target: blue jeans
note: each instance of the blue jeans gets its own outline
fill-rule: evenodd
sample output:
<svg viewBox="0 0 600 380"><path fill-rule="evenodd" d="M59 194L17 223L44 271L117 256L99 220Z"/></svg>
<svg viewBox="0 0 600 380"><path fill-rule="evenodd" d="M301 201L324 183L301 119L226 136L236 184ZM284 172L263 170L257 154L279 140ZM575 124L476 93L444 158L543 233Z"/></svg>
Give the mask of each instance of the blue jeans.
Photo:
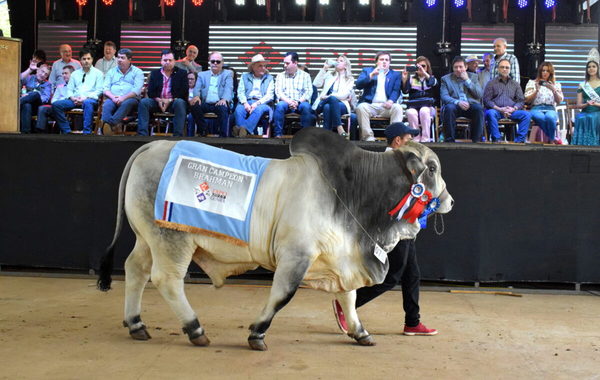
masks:
<svg viewBox="0 0 600 380"><path fill-rule="evenodd" d="M530 123L531 117L529 112L522 110L517 110L511 114L510 119L518 123L517 132L514 141L518 143L522 143L525 142ZM505 118L500 112L493 109L488 109L485 113L489 136L492 142L498 141L501 137L498 126L498 120Z"/></svg>
<svg viewBox="0 0 600 380"><path fill-rule="evenodd" d="M344 103L343 103L338 99L334 96L329 96L329 97L321 101L318 106L315 112L318 114L322 112L323 114L323 128L330 130L335 130L338 126L342 125L341 115L348 113L348 111Z"/></svg>
<svg viewBox="0 0 600 380"><path fill-rule="evenodd" d="M21 133L31 133L32 115L37 109L41 103L41 97L39 92L30 92L25 96L20 98L20 129Z"/></svg>
<svg viewBox="0 0 600 380"><path fill-rule="evenodd" d="M103 122L110 124L112 126L122 122L125 117L135 110L138 104L139 100L136 98L129 98L121 103L120 105L116 105L111 99L105 98L103 105L101 118Z"/></svg>
<svg viewBox="0 0 600 380"><path fill-rule="evenodd" d="M444 130L444 142L455 142L456 118L459 117L466 117L471 119L470 131L472 142L480 142L483 131L483 126L484 116L483 107L478 103L470 103L470 107L465 111L457 105L449 103L442 107L442 115Z"/></svg>
<svg viewBox="0 0 600 380"><path fill-rule="evenodd" d="M289 109L289 105L284 101L281 101L276 104L274 112L274 136L281 136L283 133L283 129L285 118L285 114L294 112L300 114L300 122L302 127L308 127L315 126L316 118L311 107L309 103L305 101L299 104L298 108L294 110Z"/></svg>
<svg viewBox="0 0 600 380"><path fill-rule="evenodd" d="M78 107L72 100L68 99L63 100L57 101L52 104L52 110L53 114L61 133L67 133L71 132L68 120L66 116L66 112ZM96 99L89 98L84 100L81 106L83 110L83 134L92 134L92 126L94 110L98 103Z"/></svg>
<svg viewBox="0 0 600 380"><path fill-rule="evenodd" d="M219 133L220 137L229 137L229 109L228 105L222 105L218 106L215 104L204 103L196 104L191 107L191 112L196 123L199 127L202 135L206 134L208 128L206 119L204 118L204 114L209 112L217 114L217 122L219 126Z"/></svg>
<svg viewBox="0 0 600 380"><path fill-rule="evenodd" d="M235 114L235 124L240 127L243 127L247 130L249 134L254 134L256 127L258 123L265 113L268 113L271 109L269 105L263 104L258 105L252 113L248 114L244 106L240 102L235 109L234 116ZM250 105L256 102L258 100L249 100L248 102Z"/></svg>
<svg viewBox="0 0 600 380"><path fill-rule="evenodd" d="M48 119L49 116L53 116L52 109L51 105L43 105L38 108L37 116L36 131L37 132L43 133L47 131L47 127Z"/></svg>
<svg viewBox="0 0 600 380"><path fill-rule="evenodd" d="M149 122L150 114L154 112L161 111L156 100L149 98L143 98L139 104L138 109L138 121L137 134L143 136L149 136ZM187 102L180 98L175 98L169 105L166 111L174 113L173 128L173 136L183 136L183 128L187 111Z"/></svg>
<svg viewBox="0 0 600 380"><path fill-rule="evenodd" d="M548 105L537 105L531 108L531 117L535 122L539 126L550 141L554 141L555 137L558 116L554 106Z"/></svg>

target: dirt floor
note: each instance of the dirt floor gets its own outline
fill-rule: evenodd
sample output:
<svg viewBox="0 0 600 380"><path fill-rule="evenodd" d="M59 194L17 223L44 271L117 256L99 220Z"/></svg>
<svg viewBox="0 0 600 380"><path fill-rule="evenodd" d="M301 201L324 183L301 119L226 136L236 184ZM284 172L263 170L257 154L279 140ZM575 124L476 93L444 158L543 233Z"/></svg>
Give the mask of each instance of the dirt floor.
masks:
<svg viewBox="0 0 600 380"><path fill-rule="evenodd" d="M299 290L292 302L277 315L267 335L268 352L249 351L246 341L248 326L259 312L269 292L267 287L230 285L218 290L208 285L186 284L187 294L212 342L209 347L194 347L189 344L174 316L153 286L149 284L145 293L143 318L153 338L148 342L133 341L121 325L124 283L116 280L110 293L97 292L93 279L68 279L0 276L0 379L256 379L260 378L287 379L376 379L389 378L466 379L600 379L600 297L592 295L566 295L524 294L522 298L483 294L452 294L445 292L423 291L421 295L421 315L424 323L439 330L440 334L433 337L409 337L401 335L403 320L401 292L389 292L359 310L362 322L377 341L376 347L361 347L339 332L331 311L331 295L303 288Z"/></svg>

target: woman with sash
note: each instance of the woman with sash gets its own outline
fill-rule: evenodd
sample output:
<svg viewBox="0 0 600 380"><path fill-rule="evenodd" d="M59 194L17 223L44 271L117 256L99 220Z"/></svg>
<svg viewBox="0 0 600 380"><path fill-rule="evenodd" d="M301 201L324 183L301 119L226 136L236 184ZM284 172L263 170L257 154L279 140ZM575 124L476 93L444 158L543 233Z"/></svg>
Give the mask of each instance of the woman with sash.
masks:
<svg viewBox="0 0 600 380"><path fill-rule="evenodd" d="M562 144L562 142L556 134L556 128L558 116L556 110L556 105L562 102L564 98L561 88L561 84L555 81L554 68L551 62L542 62L538 68L537 79L528 81L525 91L525 102L531 105L531 117L543 132L547 138L548 143Z"/></svg>
<svg viewBox="0 0 600 380"><path fill-rule="evenodd" d="M437 81L432 73L430 61L425 56L418 56L415 66L407 66L402 73L402 92L409 95L409 99L406 103L408 108L406 112L409 126L413 129L419 129L419 125L421 131L420 135L415 137L413 141L426 142L431 142L431 123L435 113L433 93L433 87L437 86ZM415 74L410 76L409 71Z"/></svg>
<svg viewBox="0 0 600 380"><path fill-rule="evenodd" d="M572 144L581 145L600 145L600 81L599 66L600 56L597 49L593 48L590 52L586 69L585 81L581 83L577 91L577 106L582 109L581 113L577 115L575 122Z"/></svg>
<svg viewBox="0 0 600 380"><path fill-rule="evenodd" d="M323 127L336 132L345 137L349 136L342 126L341 115L351 113L351 103L354 103L354 78L351 72L351 63L345 55L339 55L336 60L327 60L322 68L314 79L313 84L316 88L322 88L321 92L313 104L313 108L317 114L323 113ZM328 71L331 67L335 68L333 74Z"/></svg>

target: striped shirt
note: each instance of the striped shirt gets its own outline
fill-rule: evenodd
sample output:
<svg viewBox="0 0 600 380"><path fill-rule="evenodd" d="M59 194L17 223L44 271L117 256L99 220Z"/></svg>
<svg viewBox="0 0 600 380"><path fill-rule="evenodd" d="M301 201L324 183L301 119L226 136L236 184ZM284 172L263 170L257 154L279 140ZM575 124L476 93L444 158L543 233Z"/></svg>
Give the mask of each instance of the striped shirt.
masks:
<svg viewBox="0 0 600 380"><path fill-rule="evenodd" d="M520 86L515 80L510 79L504 81L499 77L491 80L487 85L484 92L483 101L486 108L491 109L495 106L500 107L505 107L509 106L518 109L523 109L524 103L524 96Z"/></svg>
<svg viewBox="0 0 600 380"><path fill-rule="evenodd" d="M280 101L284 97L297 101L303 100L306 101L310 101L313 91L311 78L309 74L301 70L297 70L293 76L288 76L285 71L278 74L276 78L275 89L276 96Z"/></svg>

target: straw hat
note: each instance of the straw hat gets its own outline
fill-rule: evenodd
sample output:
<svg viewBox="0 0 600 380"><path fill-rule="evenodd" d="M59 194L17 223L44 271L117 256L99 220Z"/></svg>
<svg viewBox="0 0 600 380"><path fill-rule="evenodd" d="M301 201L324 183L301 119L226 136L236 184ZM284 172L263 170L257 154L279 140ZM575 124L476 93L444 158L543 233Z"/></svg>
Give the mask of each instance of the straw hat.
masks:
<svg viewBox="0 0 600 380"><path fill-rule="evenodd" d="M253 56L248 66L248 69L251 69L254 64L262 62L264 63L268 63L267 62L263 56L262 54L258 54L254 56Z"/></svg>
<svg viewBox="0 0 600 380"><path fill-rule="evenodd" d="M476 61L480 63L483 62L476 56L478 55L470 55L465 59L466 63L468 63Z"/></svg>

